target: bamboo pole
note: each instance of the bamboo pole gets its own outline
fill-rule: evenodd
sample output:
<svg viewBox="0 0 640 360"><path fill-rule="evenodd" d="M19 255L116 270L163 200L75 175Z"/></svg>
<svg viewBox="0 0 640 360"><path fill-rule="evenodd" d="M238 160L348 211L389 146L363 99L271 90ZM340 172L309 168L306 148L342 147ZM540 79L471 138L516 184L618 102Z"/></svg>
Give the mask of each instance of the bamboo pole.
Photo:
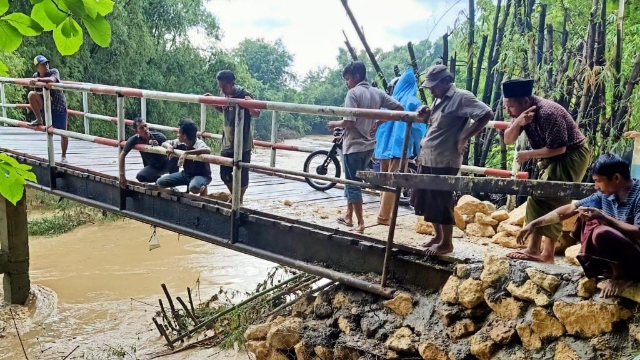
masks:
<svg viewBox="0 0 640 360"><path fill-rule="evenodd" d="M475 30L475 0L469 0L469 13L468 22L469 30L468 28L467 47L467 59L466 84L466 91L472 91L473 83L473 66L474 56Z"/></svg>
<svg viewBox="0 0 640 360"><path fill-rule="evenodd" d="M448 65L449 55L449 46L448 42L449 34L447 33L446 32L443 36L443 47L442 60L442 64L446 66Z"/></svg>
<svg viewBox="0 0 640 360"><path fill-rule="evenodd" d="M473 88L472 92L478 97L478 91L481 74L484 56L487 44L488 39L488 35L483 35L481 42L481 44L477 62L475 72L473 84Z"/></svg>
<svg viewBox="0 0 640 360"><path fill-rule="evenodd" d="M500 16L501 8L501 1L503 0L498 0L497 3L493 21L491 41L490 44L487 59L487 68L484 86L482 99L486 104L490 104L491 100L491 91L493 75L493 71L496 64L494 61L494 54L496 46L497 40L498 25ZM508 13L504 15L507 17Z"/></svg>
<svg viewBox="0 0 640 360"><path fill-rule="evenodd" d="M544 48L545 32L545 25L547 8L547 4L542 4L539 17L537 42L536 63L536 67L540 68L543 60Z"/></svg>
<svg viewBox="0 0 640 360"><path fill-rule="evenodd" d="M621 99L621 103L618 111L615 118L614 125L616 131L615 136L615 140L619 139L625 130L625 127L623 121L627 115L629 108L629 100L633 93L634 89L636 85L640 79L640 54L638 54L635 61L634 67L626 84L625 91Z"/></svg>
<svg viewBox="0 0 640 360"><path fill-rule="evenodd" d="M553 65L552 67L553 61L553 24L547 24L545 44L546 49L545 52L545 59L546 59L544 63L546 67L547 76L546 77L546 84L547 92L551 91L553 87L552 83L553 81Z"/></svg>
<svg viewBox="0 0 640 360"><path fill-rule="evenodd" d="M614 80L612 102L611 106L612 112L612 119L616 116L619 108L622 95L621 80L621 74L623 50L623 45L625 0L619 0L619 6L617 18L616 35L616 51L614 61Z"/></svg>
<svg viewBox="0 0 640 360"><path fill-rule="evenodd" d="M344 30L342 31L345 38L345 42L344 42L346 46L348 51L350 54L353 61L358 61L358 59L357 54L355 50L352 46Z"/></svg>
<svg viewBox="0 0 640 360"><path fill-rule="evenodd" d="M424 88L421 87L420 78L420 73L418 67L416 58L412 43L413 42L408 42L407 46L411 62L411 65L413 69L417 84L418 85L420 98L423 103L424 104L428 104L428 103L424 89Z"/></svg>
<svg viewBox="0 0 640 360"><path fill-rule="evenodd" d="M383 88L386 89L388 85L383 73L367 41L352 12L348 5L347 0L340 0L347 13L356 31L375 70L377 74L380 78L382 82Z"/></svg>

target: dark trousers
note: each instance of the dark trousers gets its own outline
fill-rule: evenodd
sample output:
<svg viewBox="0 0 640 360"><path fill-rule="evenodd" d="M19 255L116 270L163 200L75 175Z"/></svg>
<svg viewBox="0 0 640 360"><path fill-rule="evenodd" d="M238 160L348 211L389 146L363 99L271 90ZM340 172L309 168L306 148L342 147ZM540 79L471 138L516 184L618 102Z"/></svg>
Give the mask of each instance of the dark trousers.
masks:
<svg viewBox="0 0 640 360"><path fill-rule="evenodd" d="M153 183L157 181L161 176L168 173L171 174L179 171L177 164L178 159L174 157L175 158L168 159L161 164L155 164L146 166L141 170L140 170L136 176L137 181L144 183Z"/></svg>

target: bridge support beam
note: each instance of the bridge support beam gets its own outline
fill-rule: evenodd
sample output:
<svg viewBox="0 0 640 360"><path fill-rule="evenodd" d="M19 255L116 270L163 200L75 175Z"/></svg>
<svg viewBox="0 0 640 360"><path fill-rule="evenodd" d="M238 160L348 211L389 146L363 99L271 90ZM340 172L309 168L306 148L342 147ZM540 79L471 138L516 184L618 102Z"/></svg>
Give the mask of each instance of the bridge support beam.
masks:
<svg viewBox="0 0 640 360"><path fill-rule="evenodd" d="M4 301L9 303L23 305L27 299L30 290L29 263L28 231L26 205L26 193L21 200L15 206L7 200L0 196L0 272L4 273L3 285L4 295Z"/></svg>

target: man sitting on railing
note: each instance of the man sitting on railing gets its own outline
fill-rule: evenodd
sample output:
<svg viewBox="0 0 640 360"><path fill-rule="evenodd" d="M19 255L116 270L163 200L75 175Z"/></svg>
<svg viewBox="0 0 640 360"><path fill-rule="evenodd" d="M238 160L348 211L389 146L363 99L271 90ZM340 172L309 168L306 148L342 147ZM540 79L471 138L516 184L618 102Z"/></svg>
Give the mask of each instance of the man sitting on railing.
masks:
<svg viewBox="0 0 640 360"><path fill-rule="evenodd" d="M124 174L124 170L125 158L135 145L141 144L144 145L161 146L167 140L164 134L155 131L151 132L145 120L139 117L133 119L132 127L136 134L129 138L120 155L120 186L126 186L126 178ZM146 183L154 183L163 175L169 173L174 173L178 171L177 163L177 159L168 159L165 155L143 152L141 150L140 154L143 162L144 168L137 173L136 178L139 182Z"/></svg>
<svg viewBox="0 0 640 360"><path fill-rule="evenodd" d="M350 180L361 181L356 175L357 171L366 170L372 157L376 142L375 133L378 125L383 122L374 120L351 117L346 117L339 121L332 121L328 123L328 128L333 129L338 127L345 128L343 138L343 162L345 170L345 177ZM345 101L345 107L350 108L378 109L385 108L392 110L404 110L401 104L383 91L373 87L366 81L366 67L361 61L353 61L343 69L343 76L349 89ZM339 217L337 220L340 224L351 227L353 226L353 213L355 213L358 223L356 231L360 233L364 233L363 204L361 187L353 185L345 185L345 196L347 200L347 211L344 217Z"/></svg>
<svg viewBox="0 0 640 360"><path fill-rule="evenodd" d="M540 171L539 180L551 181L581 182L586 173L591 157L590 150L585 137L569 113L559 104L533 95L534 80L524 79L504 81L503 88L504 106L513 120L503 136L505 144L515 143L519 135L524 131L533 150L519 150L515 156L519 164L532 159L537 159ZM553 263L556 240L561 236L562 224L553 224L536 230L527 249L508 253L509 257L515 259ZM561 206L569 203L570 199L561 197L549 198L529 197L527 201L525 222L529 222ZM544 236L544 249L541 251L541 243Z"/></svg>
<svg viewBox="0 0 640 360"><path fill-rule="evenodd" d="M564 205L537 219L533 220L522 229L518 237L518 242L524 242L530 236L534 236L537 229L554 224L562 224L563 220L579 214L572 236L581 240L582 246L577 258L588 278L601 278L608 279L602 289L602 297L618 296L630 283L640 281L640 181L631 177L628 163L618 156L611 154L604 154L592 164L592 177L598 192L574 204Z"/></svg>
<svg viewBox="0 0 640 360"><path fill-rule="evenodd" d="M67 130L67 112L66 99L62 90L50 90L52 126L57 129ZM51 83L60 83L60 75L58 69L49 67L49 61L43 55L39 55L34 58L34 64L36 71L33 76L35 78L31 82L34 86L36 82ZM29 124L35 126L43 125L44 107L44 101L43 94L41 89L37 89L28 93L28 100L31 108L37 119ZM67 163L66 155L68 146L68 137L61 136L61 150L62 152L61 163Z"/></svg>
<svg viewBox="0 0 640 360"><path fill-rule="evenodd" d="M211 174L210 163L186 159L186 155L203 155L211 153L210 149L202 140L197 138L197 126L190 120L184 119L179 122L179 139L169 140L163 143L161 146L167 149L169 158L174 156L174 149L183 151L178 160L178 167L183 166L183 171L163 176L156 181L159 187L165 188L188 185L188 192L194 194L207 195L207 185L212 181Z"/></svg>
<svg viewBox="0 0 640 360"><path fill-rule="evenodd" d="M234 154L235 120L235 106L230 106L226 107L214 106L216 110L224 114L224 132L220 155L224 157L233 158ZM217 83L222 96L238 99L252 100L253 96L243 87L235 84L235 77L234 73L228 70L222 70L216 74ZM253 138L251 130L251 118L256 118L260 116L260 110L254 109L244 109L243 137L243 141L241 161L245 163L250 163L251 159L251 152L253 144ZM233 192L233 168L220 165L220 177L230 191ZM241 168L241 193L240 197L241 203L249 183L249 170L246 168ZM212 94L205 94L206 97Z"/></svg>

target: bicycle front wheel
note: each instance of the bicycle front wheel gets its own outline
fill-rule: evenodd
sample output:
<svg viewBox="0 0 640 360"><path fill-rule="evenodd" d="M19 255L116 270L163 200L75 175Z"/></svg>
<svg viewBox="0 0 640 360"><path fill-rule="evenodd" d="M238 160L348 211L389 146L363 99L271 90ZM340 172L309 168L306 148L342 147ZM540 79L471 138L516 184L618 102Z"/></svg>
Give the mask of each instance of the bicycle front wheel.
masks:
<svg viewBox="0 0 640 360"><path fill-rule="evenodd" d="M325 150L317 150L310 154L307 158L304 164L304 172L319 175L340 178L341 174L341 168L339 160L334 154L330 154L330 152ZM326 181L317 179L305 178L305 181L313 188L320 191L325 191L332 188L337 184L334 182Z"/></svg>

